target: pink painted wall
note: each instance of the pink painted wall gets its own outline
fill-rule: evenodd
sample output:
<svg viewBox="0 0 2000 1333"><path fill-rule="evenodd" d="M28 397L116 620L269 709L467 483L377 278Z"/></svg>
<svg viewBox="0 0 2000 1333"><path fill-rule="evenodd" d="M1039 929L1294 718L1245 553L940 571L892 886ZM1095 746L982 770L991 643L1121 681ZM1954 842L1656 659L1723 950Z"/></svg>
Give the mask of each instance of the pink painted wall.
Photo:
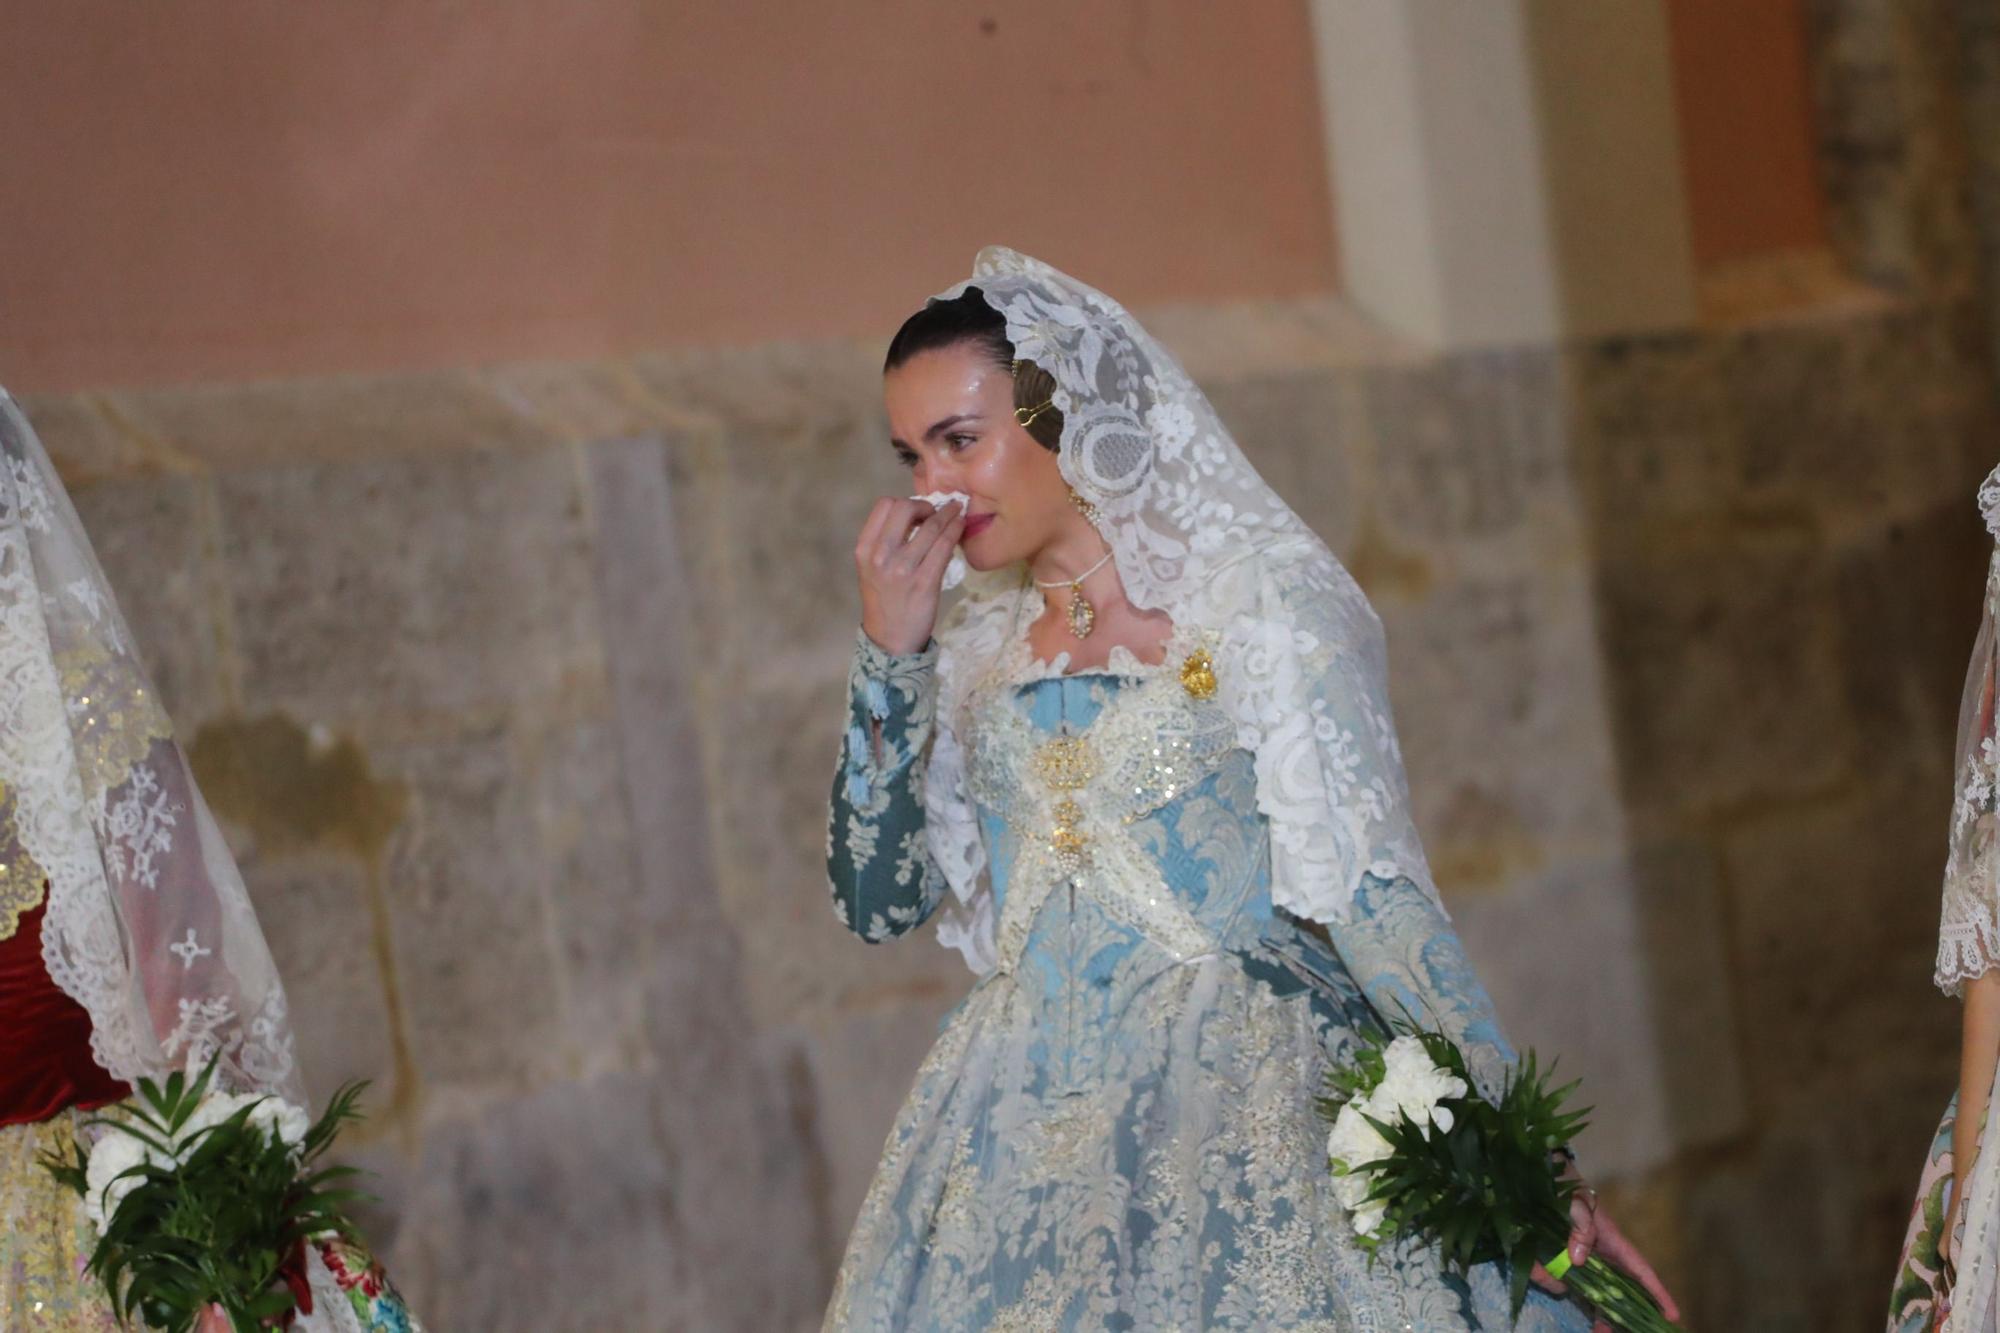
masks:
<svg viewBox="0 0 2000 1333"><path fill-rule="evenodd" d="M685 0L67 0L17 8L0 43L0 181L0 381L27 390L605 355L648 346L884 332L925 294L961 276L980 242L1002 240L1080 272L1132 303L1291 294L1331 287L1335 260L1304 0L1242 5L1199 0L1066 0L690 3Z"/></svg>
<svg viewBox="0 0 2000 1333"><path fill-rule="evenodd" d="M1817 180L1802 0L1669 0L1668 11L1692 235L1697 264L1712 265L1826 243L1825 201Z"/></svg>

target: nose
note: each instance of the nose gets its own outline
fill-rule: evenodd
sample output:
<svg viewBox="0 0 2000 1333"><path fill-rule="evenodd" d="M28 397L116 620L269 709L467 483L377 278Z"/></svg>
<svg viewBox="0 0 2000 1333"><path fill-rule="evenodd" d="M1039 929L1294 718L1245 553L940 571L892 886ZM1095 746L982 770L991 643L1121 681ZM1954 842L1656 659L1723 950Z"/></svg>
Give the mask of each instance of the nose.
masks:
<svg viewBox="0 0 2000 1333"><path fill-rule="evenodd" d="M922 455L916 465L913 478L916 484L916 492L920 494L935 492L961 491L959 469L954 462L948 459Z"/></svg>

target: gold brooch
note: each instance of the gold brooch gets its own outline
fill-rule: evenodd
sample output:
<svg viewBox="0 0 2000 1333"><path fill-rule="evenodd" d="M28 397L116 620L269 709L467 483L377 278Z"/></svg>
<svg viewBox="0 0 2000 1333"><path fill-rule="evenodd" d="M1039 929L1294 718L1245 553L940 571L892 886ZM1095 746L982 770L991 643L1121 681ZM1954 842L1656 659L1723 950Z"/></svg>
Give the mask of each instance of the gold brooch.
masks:
<svg viewBox="0 0 2000 1333"><path fill-rule="evenodd" d="M1206 649L1197 649L1182 662L1179 674L1180 681L1187 693L1195 699L1204 700L1211 698L1216 693L1217 683L1212 660Z"/></svg>

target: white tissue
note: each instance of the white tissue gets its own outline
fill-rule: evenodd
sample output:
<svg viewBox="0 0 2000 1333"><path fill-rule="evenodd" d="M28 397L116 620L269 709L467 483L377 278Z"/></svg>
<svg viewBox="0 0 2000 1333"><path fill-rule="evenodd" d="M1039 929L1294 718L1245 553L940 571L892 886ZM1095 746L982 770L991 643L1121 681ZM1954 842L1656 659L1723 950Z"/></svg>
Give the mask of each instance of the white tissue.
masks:
<svg viewBox="0 0 2000 1333"><path fill-rule="evenodd" d="M942 580L941 587L946 590L953 589L963 582L968 571L961 552L954 550ZM970 495L958 492L932 492L910 497L924 501L940 508L954 500L959 501L963 511L969 511Z"/></svg>

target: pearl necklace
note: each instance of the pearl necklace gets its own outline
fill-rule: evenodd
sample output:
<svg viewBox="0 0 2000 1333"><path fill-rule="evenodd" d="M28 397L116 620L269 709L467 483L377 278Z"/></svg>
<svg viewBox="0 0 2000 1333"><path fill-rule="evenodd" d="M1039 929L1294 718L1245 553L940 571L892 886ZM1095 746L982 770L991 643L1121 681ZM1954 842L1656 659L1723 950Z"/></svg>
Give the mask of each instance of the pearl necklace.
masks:
<svg viewBox="0 0 2000 1333"><path fill-rule="evenodd" d="M1094 627L1096 609L1083 594L1082 583L1111 560L1113 552L1107 550L1104 556L1089 569L1071 579L1060 579L1048 582L1033 580L1038 589L1049 590L1067 585L1071 593L1067 614L1068 623L1073 636L1080 640L1088 637Z"/></svg>

